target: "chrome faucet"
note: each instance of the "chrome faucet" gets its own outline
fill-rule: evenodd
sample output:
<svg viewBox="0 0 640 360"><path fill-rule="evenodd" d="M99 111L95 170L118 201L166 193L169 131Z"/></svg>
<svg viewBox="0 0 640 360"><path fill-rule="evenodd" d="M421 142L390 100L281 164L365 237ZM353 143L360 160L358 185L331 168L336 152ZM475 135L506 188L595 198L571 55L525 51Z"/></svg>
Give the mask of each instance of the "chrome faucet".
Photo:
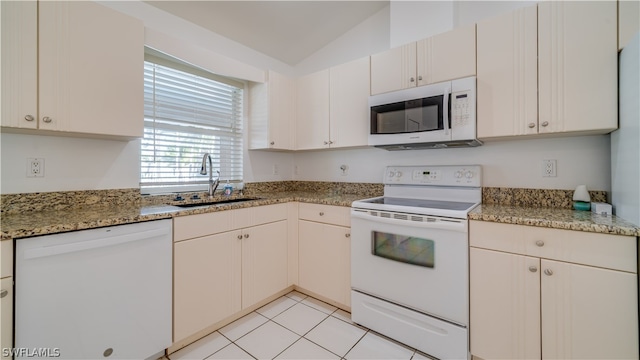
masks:
<svg viewBox="0 0 640 360"><path fill-rule="evenodd" d="M205 153L203 157L200 174L203 175L207 175L206 162L208 158L209 166L209 188L208 193L209 197L213 196L219 184L220 171L217 171L218 176L214 182L213 177L213 172L212 161L211 157L209 153Z"/></svg>

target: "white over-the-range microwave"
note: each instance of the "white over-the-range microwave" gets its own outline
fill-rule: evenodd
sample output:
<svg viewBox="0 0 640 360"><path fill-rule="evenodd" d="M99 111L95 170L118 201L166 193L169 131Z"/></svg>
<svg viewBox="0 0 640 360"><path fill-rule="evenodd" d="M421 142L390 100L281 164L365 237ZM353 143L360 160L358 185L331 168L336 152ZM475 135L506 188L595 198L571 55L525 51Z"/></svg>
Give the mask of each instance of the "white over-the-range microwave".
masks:
<svg viewBox="0 0 640 360"><path fill-rule="evenodd" d="M478 146L483 143L476 138L476 77L468 77L460 79L370 96L369 103L371 112L370 129L368 140L368 145L391 150L399 150L454 147L469 147Z"/></svg>

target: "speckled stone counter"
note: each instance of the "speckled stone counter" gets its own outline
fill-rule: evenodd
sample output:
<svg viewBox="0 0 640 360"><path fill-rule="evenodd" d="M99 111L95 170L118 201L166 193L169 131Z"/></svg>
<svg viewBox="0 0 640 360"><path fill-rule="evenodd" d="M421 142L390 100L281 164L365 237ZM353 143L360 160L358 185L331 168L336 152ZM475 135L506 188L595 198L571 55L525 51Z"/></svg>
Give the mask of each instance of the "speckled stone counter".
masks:
<svg viewBox="0 0 640 360"><path fill-rule="evenodd" d="M178 204L204 202L209 200L205 198L200 200L168 201L164 203L155 203L158 199L146 201L136 201L120 204L101 204L85 205L74 207L66 207L62 210L52 209L37 211L28 211L16 213L3 213L0 224L0 234L3 240L43 235L108 226L125 224L197 214L296 201L339 206L350 206L353 201L367 197L360 194L339 194L334 191L325 192L315 191L286 191L284 192L251 193L251 197L260 197L257 200L189 208L181 208L174 205ZM228 198L216 196L219 200L243 198L240 196L235 196Z"/></svg>
<svg viewBox="0 0 640 360"><path fill-rule="evenodd" d="M486 204L482 204L469 213L469 219L502 223L571 230L602 233L619 235L640 236L640 228L631 223L619 218L615 216L605 216L594 214L589 211L577 211L569 209L559 208L532 207Z"/></svg>

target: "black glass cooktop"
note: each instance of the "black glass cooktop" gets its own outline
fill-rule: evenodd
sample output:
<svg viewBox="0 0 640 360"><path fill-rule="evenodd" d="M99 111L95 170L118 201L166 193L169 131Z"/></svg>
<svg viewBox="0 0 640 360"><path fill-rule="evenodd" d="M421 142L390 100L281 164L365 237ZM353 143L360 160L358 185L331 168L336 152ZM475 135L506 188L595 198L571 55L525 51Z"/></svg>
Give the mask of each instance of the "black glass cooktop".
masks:
<svg viewBox="0 0 640 360"><path fill-rule="evenodd" d="M463 211L468 209L475 205L474 203L464 202L442 201L437 200L417 199L384 197L382 198L374 199L366 202L377 204L424 208L435 209L450 210Z"/></svg>

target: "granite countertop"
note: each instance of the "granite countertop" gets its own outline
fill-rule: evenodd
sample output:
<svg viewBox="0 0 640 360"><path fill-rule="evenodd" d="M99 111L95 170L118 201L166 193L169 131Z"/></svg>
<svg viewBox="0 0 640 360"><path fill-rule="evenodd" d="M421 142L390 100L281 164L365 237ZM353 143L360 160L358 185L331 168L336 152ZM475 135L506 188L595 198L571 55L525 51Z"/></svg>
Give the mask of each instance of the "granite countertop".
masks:
<svg viewBox="0 0 640 360"><path fill-rule="evenodd" d="M181 208L173 204L178 204L200 202L207 202L206 198L195 201L183 201L152 205L144 205L139 202L109 206L105 205L86 205L60 211L56 210L30 211L17 214L3 214L0 226L0 235L2 240L6 240L71 231L89 229L107 226L118 225L197 214L296 201L301 202L350 207L353 200L362 199L363 195L347 194L336 194L332 192L301 192L279 192L264 194L259 194L247 197L260 199L224 204L199 207ZM233 199L240 198L234 195ZM218 199L225 200L223 196Z"/></svg>
<svg viewBox="0 0 640 360"><path fill-rule="evenodd" d="M168 198L157 198L156 202L152 201L127 202L109 205L91 204L58 210L54 209L44 210L24 211L19 213L3 214L0 225L0 237L4 240L116 225L228 210L290 202L294 201L319 204L350 207L353 201L369 197L362 194L352 194L333 191L304 189L300 191L269 191L253 193L249 197L259 199L240 202L198 207L181 208L174 205L179 204L209 201L207 199L195 200L172 201ZM640 236L640 227L614 216L605 216L593 214L588 211L578 211L562 208L557 208L495 204L482 204L469 213L469 219L493 222L620 235ZM229 199L219 195L216 199L224 200ZM234 195L231 199L240 198Z"/></svg>
<svg viewBox="0 0 640 360"><path fill-rule="evenodd" d="M595 214L590 211L578 211L569 209L532 207L482 204L470 212L468 216L470 220L476 220L521 225L525 225L550 228L611 234L617 235L640 236L640 227L615 216L606 216Z"/></svg>

